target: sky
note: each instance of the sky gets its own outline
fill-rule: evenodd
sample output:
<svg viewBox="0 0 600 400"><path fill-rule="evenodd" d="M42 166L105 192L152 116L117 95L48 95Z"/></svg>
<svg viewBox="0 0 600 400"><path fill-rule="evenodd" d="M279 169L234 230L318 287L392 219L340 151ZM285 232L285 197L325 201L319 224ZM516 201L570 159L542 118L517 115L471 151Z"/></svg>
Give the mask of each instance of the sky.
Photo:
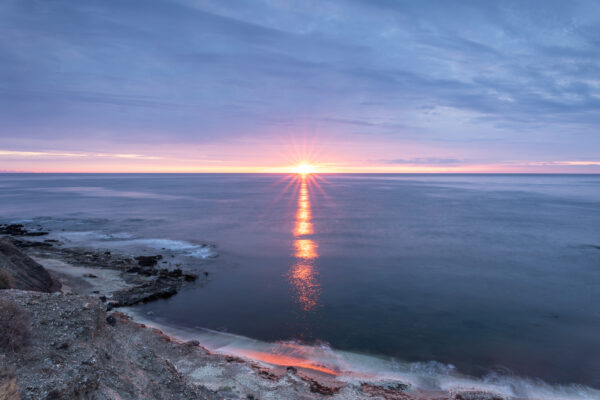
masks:
<svg viewBox="0 0 600 400"><path fill-rule="evenodd" d="M293 164L305 161L321 172L475 172L600 173L600 1L544 1L258 0L3 0L0 4L0 172L287 172Z"/></svg>

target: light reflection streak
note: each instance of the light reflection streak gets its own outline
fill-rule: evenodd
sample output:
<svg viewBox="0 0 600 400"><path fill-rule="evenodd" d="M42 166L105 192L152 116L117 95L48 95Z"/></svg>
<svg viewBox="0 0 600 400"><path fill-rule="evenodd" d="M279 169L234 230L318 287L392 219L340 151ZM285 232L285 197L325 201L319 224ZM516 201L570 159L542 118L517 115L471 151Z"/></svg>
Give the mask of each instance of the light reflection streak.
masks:
<svg viewBox="0 0 600 400"><path fill-rule="evenodd" d="M334 366L330 366L325 364L321 364L311 358L311 352L305 350L299 345L289 344L285 346L296 350L291 354L271 353L264 351L258 351L246 349L241 350L237 350L237 353L243 356L256 360L262 361L273 365L288 366L293 366L337 376L341 372ZM276 349L279 351L286 350L288 349Z"/></svg>
<svg viewBox="0 0 600 400"><path fill-rule="evenodd" d="M307 187L306 178L303 175L300 189L296 219L295 229L294 236L308 235L313 233L313 227L311 221L311 214L310 201Z"/></svg>
<svg viewBox="0 0 600 400"><path fill-rule="evenodd" d="M290 283L294 286L296 293L296 300L304 311L312 311L317 307L321 288L317 278L317 272L314 262L318 257L317 250L318 244L313 240L305 236L314 234L314 230L312 220L310 197L308 186L312 178L308 175L300 175L298 179L301 179L294 230L294 235L296 238L294 241L294 254L296 261L293 265L290 271L289 276Z"/></svg>

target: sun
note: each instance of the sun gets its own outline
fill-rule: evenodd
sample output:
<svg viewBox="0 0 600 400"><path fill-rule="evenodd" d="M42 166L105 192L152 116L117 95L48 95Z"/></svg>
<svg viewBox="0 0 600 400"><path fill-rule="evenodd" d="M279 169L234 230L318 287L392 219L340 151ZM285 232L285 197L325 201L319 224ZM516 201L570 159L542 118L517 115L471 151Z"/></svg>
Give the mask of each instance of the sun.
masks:
<svg viewBox="0 0 600 400"><path fill-rule="evenodd" d="M292 172L295 173L302 175L306 175L314 173L316 173L316 167L313 165L309 164L305 162L302 162L292 167Z"/></svg>

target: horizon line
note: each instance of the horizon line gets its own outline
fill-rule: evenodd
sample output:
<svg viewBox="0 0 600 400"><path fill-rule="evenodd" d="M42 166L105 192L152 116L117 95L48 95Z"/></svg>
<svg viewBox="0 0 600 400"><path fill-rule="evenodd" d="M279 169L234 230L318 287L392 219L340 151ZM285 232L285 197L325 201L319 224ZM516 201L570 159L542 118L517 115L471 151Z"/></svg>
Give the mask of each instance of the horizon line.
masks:
<svg viewBox="0 0 600 400"><path fill-rule="evenodd" d="M93 175L166 175L267 175L300 175L299 173L293 172L69 172L39 171L0 171L0 174L7 174L21 175L30 174L64 174ZM600 172L315 172L306 175L600 175Z"/></svg>

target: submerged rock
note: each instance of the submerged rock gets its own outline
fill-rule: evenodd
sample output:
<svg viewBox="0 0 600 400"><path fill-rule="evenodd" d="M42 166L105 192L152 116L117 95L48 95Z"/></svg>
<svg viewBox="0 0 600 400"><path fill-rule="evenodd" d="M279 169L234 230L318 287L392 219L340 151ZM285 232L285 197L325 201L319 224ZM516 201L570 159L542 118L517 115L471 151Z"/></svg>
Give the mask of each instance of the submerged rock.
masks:
<svg viewBox="0 0 600 400"><path fill-rule="evenodd" d="M113 294L114 306L130 306L135 304L147 302L158 299L171 297L179 291L183 283L181 279L176 279L162 276L156 279L138 286L118 291Z"/></svg>
<svg viewBox="0 0 600 400"><path fill-rule="evenodd" d="M478 391L473 391L469 392L465 392L456 394L454 400L506 400L505 398L495 394Z"/></svg>
<svg viewBox="0 0 600 400"><path fill-rule="evenodd" d="M3 234L17 236L21 236L25 234L27 232L22 224L10 224L8 225L0 225L0 234Z"/></svg>
<svg viewBox="0 0 600 400"><path fill-rule="evenodd" d="M12 239L13 244L17 247L20 248L49 248L53 246L52 242L44 241L43 242L37 241L22 240L16 239Z"/></svg>
<svg viewBox="0 0 600 400"><path fill-rule="evenodd" d="M156 255L154 256L141 256L135 257L135 260L138 261L138 264L143 267L151 267L155 266L158 262L158 261L162 259L162 255Z"/></svg>
<svg viewBox="0 0 600 400"><path fill-rule="evenodd" d="M3 224L5 225L0 225L0 234L15 236L41 236L49 234L45 231L29 231L21 224L7 224L9 225Z"/></svg>
<svg viewBox="0 0 600 400"><path fill-rule="evenodd" d="M36 231L32 232L27 232L23 235L28 236L41 236L48 235L49 232L41 231Z"/></svg>

